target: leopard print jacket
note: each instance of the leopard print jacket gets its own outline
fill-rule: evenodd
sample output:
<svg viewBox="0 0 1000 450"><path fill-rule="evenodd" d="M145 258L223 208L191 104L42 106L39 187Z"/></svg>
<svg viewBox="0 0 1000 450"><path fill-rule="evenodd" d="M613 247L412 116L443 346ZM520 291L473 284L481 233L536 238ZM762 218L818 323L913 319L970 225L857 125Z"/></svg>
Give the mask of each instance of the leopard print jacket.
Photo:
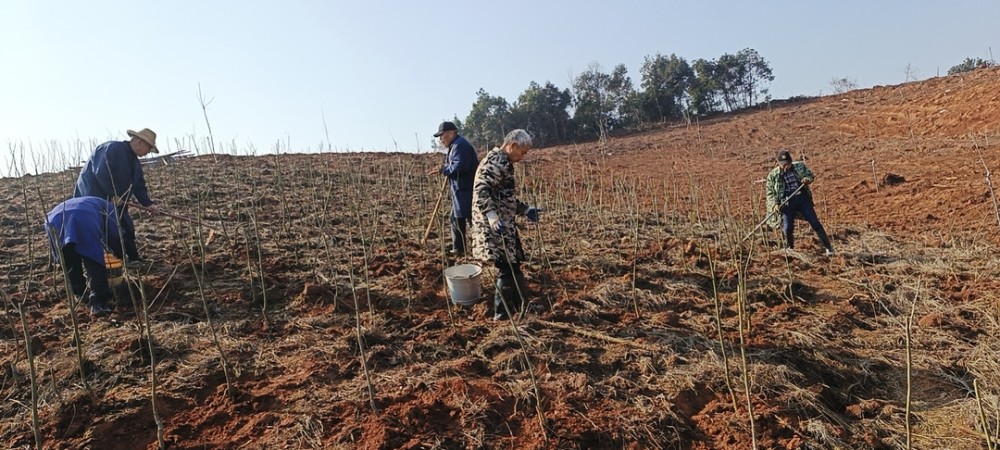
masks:
<svg viewBox="0 0 1000 450"><path fill-rule="evenodd" d="M506 153L501 148L494 148L489 151L481 162L476 172L473 185L472 237L473 249L473 257L482 261L499 261L520 262L525 259L518 231L514 225L516 216L525 214L528 206L516 198L514 167ZM494 231L490 226L486 214L491 211L495 211L504 226L501 231Z"/></svg>

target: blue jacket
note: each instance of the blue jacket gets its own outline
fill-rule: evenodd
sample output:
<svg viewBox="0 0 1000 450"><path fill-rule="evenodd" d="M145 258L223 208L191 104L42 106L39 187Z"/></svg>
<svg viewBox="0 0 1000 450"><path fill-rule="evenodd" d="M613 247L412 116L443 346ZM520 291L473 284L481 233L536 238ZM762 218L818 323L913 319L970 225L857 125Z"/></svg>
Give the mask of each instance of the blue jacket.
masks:
<svg viewBox="0 0 1000 450"><path fill-rule="evenodd" d="M121 203L127 203L129 195L133 195L141 205L148 206L153 204L148 194L141 164L137 156L131 149L128 141L110 141L99 145L80 173L77 181L74 197L92 196L112 200L118 198Z"/></svg>
<svg viewBox="0 0 1000 450"><path fill-rule="evenodd" d="M441 170L441 174L448 177L452 195L452 216L458 218L471 218L472 210L473 184L476 170L479 162L478 157L473 147L464 137L457 135L450 145L445 157L444 165Z"/></svg>
<svg viewBox="0 0 1000 450"><path fill-rule="evenodd" d="M110 252L119 258L123 256L120 231L113 204L104 199L95 197L76 197L60 203L47 214L46 229L53 252L58 260L62 248L69 244L75 244L76 253L95 262L103 264L105 252Z"/></svg>

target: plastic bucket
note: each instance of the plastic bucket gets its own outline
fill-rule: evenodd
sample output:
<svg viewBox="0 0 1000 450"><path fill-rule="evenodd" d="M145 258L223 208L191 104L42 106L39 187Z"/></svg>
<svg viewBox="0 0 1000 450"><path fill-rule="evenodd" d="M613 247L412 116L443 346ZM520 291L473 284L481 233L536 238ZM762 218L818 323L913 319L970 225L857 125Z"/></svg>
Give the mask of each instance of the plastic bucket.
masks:
<svg viewBox="0 0 1000 450"><path fill-rule="evenodd" d="M461 305L470 305L476 303L479 299L481 295L481 281L482 269L480 266L472 264L463 264L447 268L444 272L449 293L453 303Z"/></svg>
<svg viewBox="0 0 1000 450"><path fill-rule="evenodd" d="M105 267L107 272L108 282L109 286L113 288L119 286L123 281L123 261L110 253L105 253L104 257L105 261Z"/></svg>

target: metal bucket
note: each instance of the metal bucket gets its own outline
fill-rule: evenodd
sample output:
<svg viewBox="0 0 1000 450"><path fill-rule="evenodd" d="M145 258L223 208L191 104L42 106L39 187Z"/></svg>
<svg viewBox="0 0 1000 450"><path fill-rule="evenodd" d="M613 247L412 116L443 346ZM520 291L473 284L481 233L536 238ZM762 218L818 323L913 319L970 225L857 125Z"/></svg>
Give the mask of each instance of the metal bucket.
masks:
<svg viewBox="0 0 1000 450"><path fill-rule="evenodd" d="M472 264L463 264L447 268L444 273L449 294L453 303L461 305L471 305L477 303L481 295L481 281L482 269L480 266Z"/></svg>

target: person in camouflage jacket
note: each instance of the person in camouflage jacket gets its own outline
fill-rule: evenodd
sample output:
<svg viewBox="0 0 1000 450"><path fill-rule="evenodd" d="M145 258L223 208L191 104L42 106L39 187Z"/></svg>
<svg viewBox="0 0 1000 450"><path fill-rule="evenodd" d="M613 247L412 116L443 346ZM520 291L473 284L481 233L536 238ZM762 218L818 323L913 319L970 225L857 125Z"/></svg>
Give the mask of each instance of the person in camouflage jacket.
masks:
<svg viewBox="0 0 1000 450"><path fill-rule="evenodd" d="M519 234L515 224L515 216L524 215L530 222L537 222L540 209L529 206L517 199L513 163L521 161L532 147L532 138L525 130L517 129L507 134L501 147L490 150L482 160L476 172L473 185L472 237L474 258L486 262L492 262L498 269L494 302L494 320L503 320L520 311L526 302L526 283L520 265L525 258Z"/></svg>
<svg viewBox="0 0 1000 450"><path fill-rule="evenodd" d="M779 216L781 228L785 237L785 248L790 250L794 248L794 222L796 217L800 216L805 219L816 233L825 249L827 256L832 256L834 252L828 236L816 214L809 185L813 182L815 177L805 163L800 161L793 162L790 153L786 150L780 150L777 155L777 166L770 171L766 179L766 188L767 206L770 213L771 225L776 227Z"/></svg>

